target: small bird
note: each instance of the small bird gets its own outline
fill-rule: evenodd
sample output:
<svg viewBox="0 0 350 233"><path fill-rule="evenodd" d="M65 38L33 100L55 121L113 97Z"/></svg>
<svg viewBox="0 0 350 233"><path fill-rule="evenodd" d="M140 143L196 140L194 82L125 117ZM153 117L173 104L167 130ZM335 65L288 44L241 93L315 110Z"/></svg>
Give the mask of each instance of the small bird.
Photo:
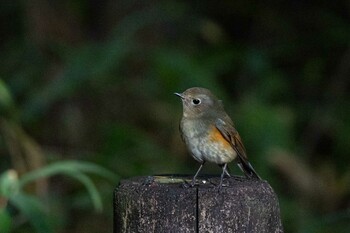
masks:
<svg viewBox="0 0 350 233"><path fill-rule="evenodd" d="M245 149L240 136L235 128L231 119L227 114L224 109L222 102L207 89L199 87L194 87L188 89L182 93L173 93L182 99L183 107L183 113L180 125L180 130L181 136L187 147L194 159L198 161L201 165L192 179L191 186L195 185L196 179L203 166L207 162L217 163L222 168L222 172L219 187L221 190L223 179L225 174L230 177L227 166L227 164L237 158L237 163L240 168L248 178L261 179L248 161Z"/></svg>

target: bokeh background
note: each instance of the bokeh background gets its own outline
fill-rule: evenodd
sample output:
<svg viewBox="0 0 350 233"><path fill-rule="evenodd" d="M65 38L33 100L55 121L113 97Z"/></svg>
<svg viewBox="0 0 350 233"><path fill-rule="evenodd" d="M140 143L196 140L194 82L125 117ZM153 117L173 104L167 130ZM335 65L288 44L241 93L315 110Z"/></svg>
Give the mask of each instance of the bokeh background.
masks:
<svg viewBox="0 0 350 233"><path fill-rule="evenodd" d="M25 1L3 0L0 4L0 107L1 112L0 127L0 194L0 232L44 232L75 233L112 232L112 192L120 179L140 175L163 174L193 174L199 166L187 153L179 135L178 126L182 111L181 102L172 94L196 85L208 88L224 101L226 110L233 119L242 137L252 164L262 177L270 182L279 198L285 233L316 233L350 232L350 77L350 2L345 0L323 1L284 1L224 0L220 1L198 0L179 1L91 0L45 0ZM208 164L203 173L220 174L220 168ZM236 175L241 173L232 163L231 168ZM100 196L103 203L103 210L96 202ZM32 170L41 171L41 175L33 176ZM103 168L113 172L113 179ZM22 187L23 180L32 181Z"/></svg>

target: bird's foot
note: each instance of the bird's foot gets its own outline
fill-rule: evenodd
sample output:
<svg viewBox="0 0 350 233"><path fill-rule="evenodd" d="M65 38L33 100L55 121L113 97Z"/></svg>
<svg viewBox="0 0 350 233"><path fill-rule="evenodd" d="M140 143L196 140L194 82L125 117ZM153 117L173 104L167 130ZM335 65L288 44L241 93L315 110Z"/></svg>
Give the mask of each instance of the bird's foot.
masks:
<svg viewBox="0 0 350 233"><path fill-rule="evenodd" d="M184 180L183 184L182 182L182 187L187 189L188 188L194 187L195 186L195 182L193 181L189 182L186 180Z"/></svg>
<svg viewBox="0 0 350 233"><path fill-rule="evenodd" d="M148 186L154 183L155 179L153 176L150 176L146 177L146 178L142 184L142 185L147 186Z"/></svg>
<svg viewBox="0 0 350 233"><path fill-rule="evenodd" d="M213 189L216 189L217 193L220 194L222 193L222 188L223 188L222 184L220 184L214 187L216 188Z"/></svg>

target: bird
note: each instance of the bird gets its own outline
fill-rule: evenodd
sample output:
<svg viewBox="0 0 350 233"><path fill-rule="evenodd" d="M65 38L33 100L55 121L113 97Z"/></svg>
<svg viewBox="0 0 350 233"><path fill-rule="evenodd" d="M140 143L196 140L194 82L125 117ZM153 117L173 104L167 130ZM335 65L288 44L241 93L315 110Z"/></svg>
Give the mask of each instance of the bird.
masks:
<svg viewBox="0 0 350 233"><path fill-rule="evenodd" d="M192 87L181 93L173 93L182 99L183 112L179 127L181 136L193 158L200 163L200 167L195 174L190 185L191 187L195 186L197 176L206 162L218 164L222 169L219 186L219 189L221 189L225 174L230 177L228 170L228 164L236 159L238 165L248 179L261 179L248 160L245 148L243 144L242 140L231 119L225 111L222 101L217 98L210 90L200 87Z"/></svg>

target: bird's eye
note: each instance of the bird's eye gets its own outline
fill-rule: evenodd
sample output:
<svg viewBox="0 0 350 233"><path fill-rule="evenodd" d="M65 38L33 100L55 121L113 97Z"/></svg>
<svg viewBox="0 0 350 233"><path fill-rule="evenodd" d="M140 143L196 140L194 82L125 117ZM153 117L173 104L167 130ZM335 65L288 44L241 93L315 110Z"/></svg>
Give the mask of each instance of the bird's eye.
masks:
<svg viewBox="0 0 350 233"><path fill-rule="evenodd" d="M201 100L199 99L193 99L192 102L194 105L197 105L201 103Z"/></svg>

